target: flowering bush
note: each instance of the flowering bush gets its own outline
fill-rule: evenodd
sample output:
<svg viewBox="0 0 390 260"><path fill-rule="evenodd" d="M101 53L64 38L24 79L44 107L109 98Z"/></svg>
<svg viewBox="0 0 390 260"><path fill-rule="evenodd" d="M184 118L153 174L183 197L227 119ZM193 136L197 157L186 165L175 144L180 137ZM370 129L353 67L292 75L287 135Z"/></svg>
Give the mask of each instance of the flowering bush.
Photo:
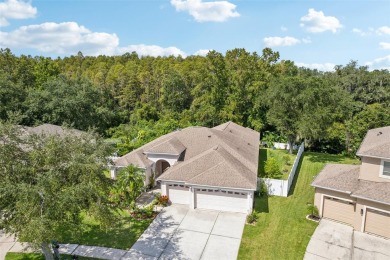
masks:
<svg viewBox="0 0 390 260"><path fill-rule="evenodd" d="M169 197L166 195L160 195L160 197L158 199L159 204L165 206L167 205L169 201Z"/></svg>

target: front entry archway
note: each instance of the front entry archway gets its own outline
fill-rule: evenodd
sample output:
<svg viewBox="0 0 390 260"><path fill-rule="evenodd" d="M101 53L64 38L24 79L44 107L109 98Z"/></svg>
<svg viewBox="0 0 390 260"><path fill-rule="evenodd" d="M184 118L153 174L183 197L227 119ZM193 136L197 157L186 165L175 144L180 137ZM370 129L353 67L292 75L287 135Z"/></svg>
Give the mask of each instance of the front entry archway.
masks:
<svg viewBox="0 0 390 260"><path fill-rule="evenodd" d="M155 178L159 177L161 174L169 168L170 168L171 165L167 161L163 160L159 160L156 162L155 169Z"/></svg>

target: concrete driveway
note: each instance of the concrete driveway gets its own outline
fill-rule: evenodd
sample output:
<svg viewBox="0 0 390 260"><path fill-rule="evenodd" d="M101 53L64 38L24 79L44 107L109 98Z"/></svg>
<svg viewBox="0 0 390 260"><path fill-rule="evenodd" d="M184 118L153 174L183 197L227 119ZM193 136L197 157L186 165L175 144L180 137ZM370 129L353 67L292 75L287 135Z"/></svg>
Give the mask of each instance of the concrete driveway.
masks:
<svg viewBox="0 0 390 260"><path fill-rule="evenodd" d="M319 259L317 260L326 259L350 259L357 260L376 259L381 260L390 259L390 240L363 233L354 231L352 227L325 219L322 219L319 225L312 236L305 253L304 259L306 260Z"/></svg>
<svg viewBox="0 0 390 260"><path fill-rule="evenodd" d="M173 205L164 209L122 259L192 259L196 260L203 259L236 259L238 252L245 223L246 215L241 213L233 213L205 210L189 210L188 206L180 205Z"/></svg>

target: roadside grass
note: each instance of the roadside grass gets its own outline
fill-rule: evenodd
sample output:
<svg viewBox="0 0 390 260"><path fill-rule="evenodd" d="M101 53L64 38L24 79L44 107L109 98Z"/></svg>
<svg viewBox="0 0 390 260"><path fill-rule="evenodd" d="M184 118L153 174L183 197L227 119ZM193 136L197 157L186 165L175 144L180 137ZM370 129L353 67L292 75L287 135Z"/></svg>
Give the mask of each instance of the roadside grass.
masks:
<svg viewBox="0 0 390 260"><path fill-rule="evenodd" d="M244 231L239 252L238 259L303 259L304 254L308 243L318 223L306 220L307 210L307 203L313 203L314 199L314 189L310 185L313 179L327 163L361 164L359 160L337 155L332 155L320 153L305 152L298 167L297 172L288 197L278 197L276 196L255 198L255 210L259 212L259 217L256 225L245 225Z"/></svg>
<svg viewBox="0 0 390 260"><path fill-rule="evenodd" d="M39 253L22 253L8 252L6 255L5 260L45 260L45 258L43 254ZM97 259L99 258L94 258L84 257L78 256L78 259L81 260L88 260ZM72 259L72 256L70 255L65 255L61 254L61 259Z"/></svg>
<svg viewBox="0 0 390 260"><path fill-rule="evenodd" d="M78 232L73 234L63 229L64 241L59 241L59 243L68 243L85 245L98 246L121 249L130 249L139 237L150 224L153 219L137 220L130 216L130 214L126 211L119 211L117 218L113 226L106 230L103 230L100 226L99 222L89 216L83 215L83 222Z"/></svg>
<svg viewBox="0 0 390 260"><path fill-rule="evenodd" d="M289 154L288 150L277 149L261 148L259 152L259 177L264 177L265 175L264 166L267 159L271 158L275 158L275 160L279 163L282 174L278 179L282 179L284 180L288 179L289 174L293 165L294 161L296 157L296 152L295 150L293 154ZM287 165L283 157L286 155L290 158L289 163Z"/></svg>

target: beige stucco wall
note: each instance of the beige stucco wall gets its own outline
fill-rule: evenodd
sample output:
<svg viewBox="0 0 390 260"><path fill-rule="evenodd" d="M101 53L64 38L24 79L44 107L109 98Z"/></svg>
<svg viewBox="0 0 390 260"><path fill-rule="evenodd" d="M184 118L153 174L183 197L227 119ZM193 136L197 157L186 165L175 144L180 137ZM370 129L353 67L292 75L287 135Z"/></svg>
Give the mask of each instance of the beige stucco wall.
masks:
<svg viewBox="0 0 390 260"><path fill-rule="evenodd" d="M368 157L362 157L361 160L362 160L362 164L360 168L360 170L359 179L372 181L379 182L390 182L390 178L384 178L379 176L380 174L381 163L381 159Z"/></svg>

